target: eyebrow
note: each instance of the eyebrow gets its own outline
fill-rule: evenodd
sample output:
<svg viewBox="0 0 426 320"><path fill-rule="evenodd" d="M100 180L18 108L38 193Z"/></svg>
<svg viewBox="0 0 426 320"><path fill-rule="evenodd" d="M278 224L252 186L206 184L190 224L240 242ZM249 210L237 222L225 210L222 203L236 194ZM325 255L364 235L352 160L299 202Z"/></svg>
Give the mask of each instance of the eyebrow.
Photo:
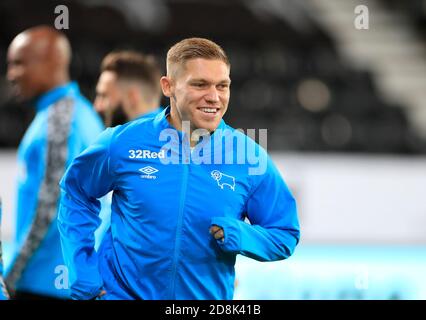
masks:
<svg viewBox="0 0 426 320"><path fill-rule="evenodd" d="M191 83L198 82L208 83L212 83L212 81L209 81L205 79L201 78L195 78L190 80ZM230 84L231 82L231 80L229 79L224 79L218 82L220 84L227 83L225 84Z"/></svg>

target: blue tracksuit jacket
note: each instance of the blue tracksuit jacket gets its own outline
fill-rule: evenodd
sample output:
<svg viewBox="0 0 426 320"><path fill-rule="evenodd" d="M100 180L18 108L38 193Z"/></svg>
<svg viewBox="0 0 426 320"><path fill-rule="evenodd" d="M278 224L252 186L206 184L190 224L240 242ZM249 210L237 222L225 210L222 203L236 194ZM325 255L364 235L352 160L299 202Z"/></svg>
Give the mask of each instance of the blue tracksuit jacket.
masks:
<svg viewBox="0 0 426 320"><path fill-rule="evenodd" d="M31 293L63 298L68 297L67 283L62 280L66 275L60 242L59 232L56 223L60 195L59 182L64 173L66 168L76 156L89 146L103 130L103 123L89 102L81 95L77 84L72 82L63 86L57 87L39 97L36 103L37 110L36 115L21 142L18 151L18 176L16 231L16 237L14 258L9 265L5 265L6 273L6 282L11 288Z"/></svg>
<svg viewBox="0 0 426 320"><path fill-rule="evenodd" d="M187 135L172 128L166 120L171 108L167 108L154 118L143 118L105 131L99 139L74 160L61 181L63 194L58 221L64 255L69 271L72 299L91 299L103 289L107 292L103 299L232 299L234 286L234 265L238 253L260 261L273 261L289 258L299 240L299 228L295 201L276 168L264 150L242 133L227 126L223 120L217 130L210 136L204 137L191 153ZM98 215L100 207L98 199L112 190L111 226L97 253L93 248L95 239L93 234L100 222ZM264 160L265 168L261 174L251 174L249 168L253 167L253 159L248 159L248 152L236 150L242 144L248 150L254 151ZM214 239L209 233L209 227L214 224L224 228L225 242ZM232 136L241 143L223 143L227 136Z"/></svg>
<svg viewBox="0 0 426 320"><path fill-rule="evenodd" d="M99 215L101 219L101 224L98 228L95 233L95 250L98 250L100 244L110 225L110 218L111 214L110 210L111 206L111 198L109 194L102 198L101 207L101 211ZM164 109L160 106L152 111L145 114L143 114L135 119L140 119L145 118L154 117Z"/></svg>
<svg viewBox="0 0 426 320"><path fill-rule="evenodd" d="M3 279L3 268L2 251L1 234L2 214L2 208L1 197L0 199L0 300L4 300L8 298L8 293L6 292L6 288Z"/></svg>

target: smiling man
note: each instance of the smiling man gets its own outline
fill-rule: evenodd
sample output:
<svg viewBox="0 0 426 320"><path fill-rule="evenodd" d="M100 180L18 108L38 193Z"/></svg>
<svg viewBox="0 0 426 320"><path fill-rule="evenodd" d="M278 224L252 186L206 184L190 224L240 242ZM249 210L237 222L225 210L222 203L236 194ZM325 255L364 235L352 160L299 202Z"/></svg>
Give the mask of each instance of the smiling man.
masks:
<svg viewBox="0 0 426 320"><path fill-rule="evenodd" d="M181 48L186 42L175 45L174 51L169 52L167 63L168 77L161 77L161 84L165 95L171 99L170 122L173 127L182 132L182 122L188 120L192 131L196 129L205 129L212 132L218 127L227 109L230 96L230 66L227 58L208 59L197 57L191 58L179 55ZM189 55L196 54L191 52L184 52ZM183 64L179 61L187 61ZM191 143L195 144L196 140Z"/></svg>
<svg viewBox="0 0 426 320"><path fill-rule="evenodd" d="M99 139L75 160L61 181L63 193L58 224L65 258L70 270L71 296L75 299L180 299L232 299L234 288L234 267L237 253L261 261L274 261L289 258L299 240L299 228L295 200L265 150L239 131L228 126L222 119L227 109L230 95L230 64L224 50L213 42L202 38L189 38L175 44L167 53L167 76L161 77L161 86L164 94L170 98L170 106L155 117L138 119L122 126L106 130ZM96 199L113 190L111 226L98 252L94 252L94 230L98 227L100 203ZM253 165L245 152L252 148L267 161L266 169L261 174L249 174ZM231 160L237 158L246 160L237 162L222 162L223 158L229 156ZM178 158L177 162L164 161L171 157ZM211 161L199 161L200 157Z"/></svg>

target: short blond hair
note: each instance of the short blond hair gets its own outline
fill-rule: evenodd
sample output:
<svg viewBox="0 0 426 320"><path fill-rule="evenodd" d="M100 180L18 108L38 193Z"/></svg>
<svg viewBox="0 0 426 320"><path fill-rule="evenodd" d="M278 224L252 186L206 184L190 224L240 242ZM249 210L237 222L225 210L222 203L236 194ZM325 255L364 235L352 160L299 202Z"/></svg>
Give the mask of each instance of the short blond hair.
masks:
<svg viewBox="0 0 426 320"><path fill-rule="evenodd" d="M212 41L204 38L198 38L194 37L185 39L177 43L170 48L167 54L167 75L170 76L175 75L176 66L184 66L187 61L192 59L201 58L211 60L218 60L223 61L230 68L230 63L228 58L225 52L219 45Z"/></svg>

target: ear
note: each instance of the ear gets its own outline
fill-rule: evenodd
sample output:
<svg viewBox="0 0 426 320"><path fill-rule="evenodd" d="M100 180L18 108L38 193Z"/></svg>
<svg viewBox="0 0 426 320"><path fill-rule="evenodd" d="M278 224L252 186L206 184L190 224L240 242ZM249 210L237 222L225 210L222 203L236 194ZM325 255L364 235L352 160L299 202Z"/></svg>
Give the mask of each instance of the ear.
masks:
<svg viewBox="0 0 426 320"><path fill-rule="evenodd" d="M172 88L173 84L171 79L168 77L164 76L160 78L160 83L162 90L162 91L165 96L170 98L172 95Z"/></svg>

